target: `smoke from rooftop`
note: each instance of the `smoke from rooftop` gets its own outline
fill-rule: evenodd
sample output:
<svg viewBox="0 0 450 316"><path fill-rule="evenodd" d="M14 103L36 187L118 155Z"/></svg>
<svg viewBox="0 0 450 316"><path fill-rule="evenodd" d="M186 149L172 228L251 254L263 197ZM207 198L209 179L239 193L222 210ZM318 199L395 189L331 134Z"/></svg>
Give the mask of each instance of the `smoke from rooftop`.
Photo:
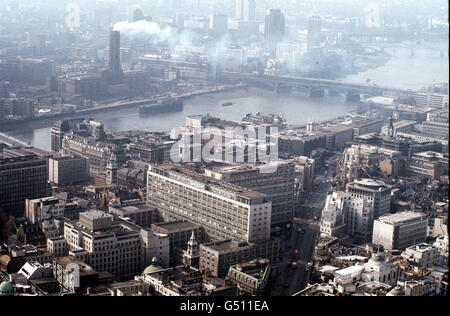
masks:
<svg viewBox="0 0 450 316"><path fill-rule="evenodd" d="M133 22L125 21L119 22L115 24L113 29L132 39L140 38L138 39L149 40L153 44L157 45L165 43L171 46L177 46L177 45L188 48L192 46L197 37L195 33L184 30L181 31L176 27L169 25L162 25L156 22L143 20L141 21Z"/></svg>

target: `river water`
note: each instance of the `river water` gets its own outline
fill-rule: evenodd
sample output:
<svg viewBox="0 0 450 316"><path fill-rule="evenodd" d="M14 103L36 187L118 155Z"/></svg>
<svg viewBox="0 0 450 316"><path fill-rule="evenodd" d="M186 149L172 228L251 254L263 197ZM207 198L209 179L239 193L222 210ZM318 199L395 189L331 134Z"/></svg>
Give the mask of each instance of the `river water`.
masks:
<svg viewBox="0 0 450 316"><path fill-rule="evenodd" d="M207 114L227 120L240 120L248 113L254 113L258 112L278 114L285 117L290 125L302 125L309 119L320 121L331 119L347 113L355 108L355 104L346 103L343 97L325 97L321 99L315 99L300 95L276 95L272 92L255 88L251 88L194 97L185 101L183 111L174 113L167 113L155 115L140 114L138 108L120 109L103 113L90 114L88 117L96 119L104 123L106 130L115 131L141 130L150 131L169 131L173 128L184 125L186 116L190 115ZM11 133L15 136L28 142L34 146L46 150L50 150L50 129L55 120L46 120L24 124ZM226 102L233 102L232 106L221 106Z"/></svg>
<svg viewBox="0 0 450 316"><path fill-rule="evenodd" d="M384 49L385 52L391 55L391 59L383 66L353 75L347 77L342 81L356 83L366 83L367 79L370 79L369 84L375 84L384 87L389 87L415 91L436 84L449 82L449 70L448 41L441 43L425 43L417 44L404 43L401 45L387 45Z"/></svg>
<svg viewBox="0 0 450 316"><path fill-rule="evenodd" d="M258 112L278 114L285 117L289 125L301 125L311 118L318 122L344 115L355 108L355 104L346 103L343 97L325 97L321 99L317 99L296 95L279 95L275 96L273 92L253 88L194 97L185 101L183 112L154 115L141 115L137 108L124 109L103 113L92 114L88 116L104 123L106 129L112 131L142 130L149 131L169 131L173 128L184 125L186 115L207 114L229 120L240 120L248 113L254 113ZM364 83L370 78L370 83L385 87L416 90L438 83L448 82L449 72L448 53L448 43L443 43L432 47L424 45L414 46L414 55L410 54L412 46L406 45L387 46L384 50L393 56L385 65L342 79L345 82ZM38 148L50 150L50 129L55 121L48 120L18 125L12 134ZM223 102L233 102L232 106L222 107Z"/></svg>

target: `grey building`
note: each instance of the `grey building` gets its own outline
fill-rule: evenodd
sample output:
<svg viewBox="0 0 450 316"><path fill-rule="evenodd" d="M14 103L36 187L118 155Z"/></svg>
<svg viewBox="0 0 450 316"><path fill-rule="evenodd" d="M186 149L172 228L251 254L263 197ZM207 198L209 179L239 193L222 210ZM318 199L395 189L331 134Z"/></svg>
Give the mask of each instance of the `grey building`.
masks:
<svg viewBox="0 0 450 316"><path fill-rule="evenodd" d="M108 80L107 80L109 84L118 84L122 83L123 78L123 74L121 66L120 51L120 32L111 30L110 33L109 59L108 70L107 69L108 76Z"/></svg>
<svg viewBox="0 0 450 316"><path fill-rule="evenodd" d="M70 129L71 129L75 128L76 124L83 121L83 119L71 119L69 120L65 120L59 121L54 124L51 129L51 148L52 152L58 153L62 148L64 134L70 131Z"/></svg>
<svg viewBox="0 0 450 316"><path fill-rule="evenodd" d="M169 236L170 252L170 265L182 264L183 250L186 250L189 241L193 233L199 242L203 242L205 238L204 232L200 225L196 224L186 221L174 221L172 222L162 223L156 224L152 224L151 229L153 233L157 234L161 234Z"/></svg>
<svg viewBox="0 0 450 316"><path fill-rule="evenodd" d="M143 203L136 204L132 204L115 206L109 206L109 213L115 215L119 216L121 218L127 218L136 224L143 227L150 227L154 222L158 222L158 215L156 209L147 205Z"/></svg>
<svg viewBox="0 0 450 316"><path fill-rule="evenodd" d="M373 133L380 133L384 123L383 119L376 118L356 117L348 121L341 123L341 125L353 128L354 134L353 132L353 137L357 137L363 135Z"/></svg>
<svg viewBox="0 0 450 316"><path fill-rule="evenodd" d="M226 279L237 285L242 294L250 294L256 296L266 295L269 293L271 276L272 268L268 259L256 259L249 262L237 264L230 267Z"/></svg>
<svg viewBox="0 0 450 316"><path fill-rule="evenodd" d="M160 244L163 240L157 236L155 237L150 230L120 219L115 219L112 215L96 210L80 213L80 221L69 221L64 223L64 238L68 244L69 254L74 256L90 265L98 272L108 272L120 279L129 279L142 272L146 266L150 264L152 256L156 254ZM163 247L167 247L168 243Z"/></svg>
<svg viewBox="0 0 450 316"><path fill-rule="evenodd" d="M231 266L239 263L248 262L258 258L267 259L272 263L277 262L279 255L279 250L280 244L278 239L274 239L259 243L248 243L244 241L226 240L203 244L200 245L200 270L209 271L214 277L225 277L227 274Z"/></svg>
<svg viewBox="0 0 450 316"><path fill-rule="evenodd" d="M370 179L359 179L347 184L346 188L346 192L349 193L350 197L367 199L369 201L373 204L373 218L375 219L384 214L389 213L391 206L391 189L386 186L384 182Z"/></svg>
<svg viewBox="0 0 450 316"><path fill-rule="evenodd" d="M270 238L272 204L264 194L215 180L209 177L184 169L180 166L171 164L151 166L148 172L147 203L153 206L158 210L165 221L186 220L200 225L205 229L208 239L215 241L227 239L245 240L249 242L265 241Z"/></svg>
<svg viewBox="0 0 450 316"><path fill-rule="evenodd" d="M426 121L422 123L422 129L424 134L427 135L442 137L448 139L449 135L449 124L450 123L446 122Z"/></svg>
<svg viewBox="0 0 450 316"><path fill-rule="evenodd" d="M274 167L274 172L267 173L263 172L263 169L270 166L266 164L256 165L247 164L243 165L241 164L214 168L205 170L205 175L221 181L249 189L260 192L266 195L267 199L272 202L272 209L271 224L273 228L278 225L283 226L291 222L293 217L294 205L295 169L295 164L291 161L278 161L270 165Z"/></svg>
<svg viewBox="0 0 450 316"><path fill-rule="evenodd" d="M309 49L320 45L321 43L321 34L322 20L320 16L312 16L308 18L308 28L307 39L308 47Z"/></svg>
<svg viewBox="0 0 450 316"><path fill-rule="evenodd" d="M49 159L49 182L58 185L76 184L85 182L89 180L89 170L88 161L85 157L69 156L63 157L57 157Z"/></svg>
<svg viewBox="0 0 450 316"><path fill-rule="evenodd" d="M26 199L34 199L47 196L49 191L48 184L48 168L46 159L38 156L24 149L4 149L0 154L0 209L6 216L10 215L19 218L24 216Z"/></svg>
<svg viewBox="0 0 450 316"><path fill-rule="evenodd" d="M269 13L265 19L265 39L269 42L275 44L281 41L285 34L285 18L280 9L271 9Z"/></svg>

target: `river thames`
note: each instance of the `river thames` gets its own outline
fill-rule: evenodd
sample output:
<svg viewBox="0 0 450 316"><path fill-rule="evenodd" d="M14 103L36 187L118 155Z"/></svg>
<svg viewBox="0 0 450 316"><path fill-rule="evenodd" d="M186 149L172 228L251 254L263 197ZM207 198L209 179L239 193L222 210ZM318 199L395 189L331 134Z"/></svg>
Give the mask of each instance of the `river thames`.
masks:
<svg viewBox="0 0 450 316"><path fill-rule="evenodd" d="M320 122L344 115L356 108L356 103L346 103L344 97L326 97L317 99L298 95L275 95L270 91L253 88L194 97L186 100L182 112L153 115L141 115L137 108L120 109L103 113L90 114L89 117L98 120L105 124L105 129L115 132L133 130L158 131L169 131L175 127L185 125L185 117L189 115L206 114L229 120L240 120L248 113L260 112L278 114L285 117L289 125L301 125L310 119ZM424 87L448 81L449 74L448 51L448 43L414 46L407 44L385 46L385 51L391 55L390 60L383 66L343 78L342 82L367 83L369 78L371 84L402 89L419 90ZM50 130L55 121L51 119L24 124L19 124L11 134L41 149L50 150ZM223 102L233 102L232 106L222 107Z"/></svg>

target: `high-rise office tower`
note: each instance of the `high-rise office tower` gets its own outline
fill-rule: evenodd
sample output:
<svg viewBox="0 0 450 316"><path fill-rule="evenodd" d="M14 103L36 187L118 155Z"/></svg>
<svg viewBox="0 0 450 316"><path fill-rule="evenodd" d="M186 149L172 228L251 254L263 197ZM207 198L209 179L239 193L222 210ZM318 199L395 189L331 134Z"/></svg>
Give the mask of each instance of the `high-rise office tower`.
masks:
<svg viewBox="0 0 450 316"><path fill-rule="evenodd" d="M120 32L118 31L111 30L110 35L109 59L108 72L109 70L109 83L114 84L118 84L122 82L122 73L120 57Z"/></svg>
<svg viewBox="0 0 450 316"><path fill-rule="evenodd" d="M226 33L228 29L228 16L221 14L213 14L211 15L210 16L210 30L216 35L222 35Z"/></svg>
<svg viewBox="0 0 450 316"><path fill-rule="evenodd" d="M256 4L255 0L236 0L236 19L237 19L245 21L254 21L256 17Z"/></svg>
<svg viewBox="0 0 450 316"><path fill-rule="evenodd" d="M276 43L280 42L283 38L285 33L285 18L280 9L271 9L269 13L265 19L265 36L266 40L272 43Z"/></svg>
<svg viewBox="0 0 450 316"><path fill-rule="evenodd" d="M283 40L285 33L285 18L280 9L271 9L267 15L265 19L265 36L267 48L272 56L275 57L276 55L277 44Z"/></svg>
<svg viewBox="0 0 450 316"><path fill-rule="evenodd" d="M140 21L145 20L145 16L141 8L136 8L135 10L134 8L133 15L133 22L137 22Z"/></svg>
<svg viewBox="0 0 450 316"><path fill-rule="evenodd" d="M307 35L308 49L311 49L312 47L319 46L321 42L321 27L322 23L321 18L320 16L312 16L308 18L308 33Z"/></svg>

